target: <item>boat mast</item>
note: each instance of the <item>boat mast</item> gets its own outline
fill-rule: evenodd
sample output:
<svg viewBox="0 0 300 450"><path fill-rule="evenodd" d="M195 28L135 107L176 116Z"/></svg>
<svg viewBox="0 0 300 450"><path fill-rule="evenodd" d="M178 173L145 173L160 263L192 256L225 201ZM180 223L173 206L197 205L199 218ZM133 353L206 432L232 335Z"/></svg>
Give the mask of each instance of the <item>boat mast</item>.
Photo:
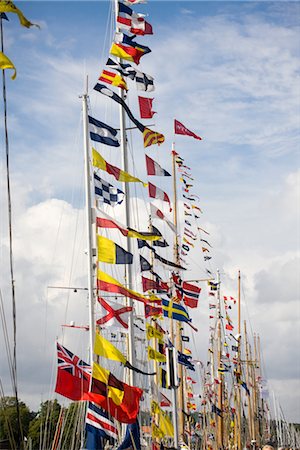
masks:
<svg viewBox="0 0 300 450"><path fill-rule="evenodd" d="M224 374L220 373L220 378L218 386L218 409L220 410L220 414L221 415L217 414L217 442L218 448L223 448L223 427L224 429L223 422L223 375ZM217 286L218 316L217 334L218 350L218 369L223 366L222 359L222 347L221 324L221 313L220 290L220 273L217 269Z"/></svg>
<svg viewBox="0 0 300 450"><path fill-rule="evenodd" d="M241 416L241 387L239 381L241 374L241 294L241 275L239 270L238 275L238 347L237 362L236 393L237 397L236 406L236 418L237 422L236 426L235 443L236 449L242 449L241 438L242 431Z"/></svg>

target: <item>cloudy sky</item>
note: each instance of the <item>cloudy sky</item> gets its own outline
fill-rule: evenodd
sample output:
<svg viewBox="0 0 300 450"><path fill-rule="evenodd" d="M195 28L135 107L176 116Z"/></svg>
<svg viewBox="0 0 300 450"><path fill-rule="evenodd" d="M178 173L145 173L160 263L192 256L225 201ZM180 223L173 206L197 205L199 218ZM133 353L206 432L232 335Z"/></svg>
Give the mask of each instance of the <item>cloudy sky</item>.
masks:
<svg viewBox="0 0 300 450"><path fill-rule="evenodd" d="M155 77L153 128L166 136L166 142L158 148L152 147L146 152L166 169L171 170L170 152L173 140L173 119L177 118L192 130L203 137L203 142L176 135L175 148L191 168L194 179L194 192L199 195L202 211L201 226L209 231L213 257L209 265L205 265L199 248L190 252L187 278L204 278L206 268L221 274L222 294L236 296L238 269L242 275L242 315L248 322L249 332L260 334L263 359L263 373L289 420L300 422L299 347L299 44L299 4L295 2L172 2L150 1L145 5L138 5L135 10L146 13L155 35L136 39L141 43L150 47L153 51L141 59L140 69ZM17 305L19 394L34 410L40 402L53 396L55 349L55 337L62 339L61 324L74 320L79 324L86 324L88 315L86 293L51 288L51 286L86 286L86 270L84 214L84 193L81 100L87 74L89 81L91 115L118 128L118 112L112 102L92 90L107 59L112 38L110 2L38 2L18 3L28 19L42 27L28 30L19 26L16 16L10 15L10 21L4 23L4 49L17 68L17 78L13 82L6 71L11 170L15 276ZM3 127L1 122L1 243L1 289L10 334L11 330L11 310L8 278L7 211ZM201 303L193 318L199 329L196 339L201 342L197 357L205 362L208 342L208 299L206 287L203 283ZM143 144L140 133L135 130L129 133L130 171L146 181ZM135 199L132 206L134 225L146 229L149 204L146 189L136 185L131 192ZM69 329L64 336L64 344L83 357L86 353L86 335ZM0 376L6 393L11 391L6 357L1 336ZM119 150L97 147L110 162L121 166ZM137 95L134 84L130 82L129 105L138 118ZM172 195L171 181L158 179L152 181ZM121 207L109 213L124 220L124 213ZM171 242L172 236L163 224L156 223ZM168 213L168 208L157 201L156 205ZM138 281L134 288L142 289ZM172 258L170 249L165 255ZM114 269L114 276L122 272Z"/></svg>

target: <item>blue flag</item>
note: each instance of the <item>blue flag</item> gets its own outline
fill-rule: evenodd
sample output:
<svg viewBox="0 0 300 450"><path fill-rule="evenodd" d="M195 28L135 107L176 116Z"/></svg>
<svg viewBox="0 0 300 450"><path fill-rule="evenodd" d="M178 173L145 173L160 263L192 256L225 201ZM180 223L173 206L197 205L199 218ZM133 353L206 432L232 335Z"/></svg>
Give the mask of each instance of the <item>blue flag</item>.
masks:
<svg viewBox="0 0 300 450"><path fill-rule="evenodd" d="M94 177L95 195L96 199L100 201L108 204L112 206L114 206L123 202L124 198L125 195L123 191L115 187L106 181L105 181L99 177L99 176L94 173Z"/></svg>
<svg viewBox="0 0 300 450"><path fill-rule="evenodd" d="M119 447L118 446L117 450L133 449L137 450L141 450L140 437L140 430L138 421L135 422L135 423L127 425L125 436L123 441Z"/></svg>
<svg viewBox="0 0 300 450"><path fill-rule="evenodd" d="M107 412L97 406L93 403L89 402L87 411L86 422L86 450L103 450L106 442L108 441L113 444L117 440L118 434L117 428Z"/></svg>
<svg viewBox="0 0 300 450"><path fill-rule="evenodd" d="M90 116L88 116L90 136L91 140L102 143L106 145L117 147L121 145L116 137L117 133L117 130L94 118Z"/></svg>
<svg viewBox="0 0 300 450"><path fill-rule="evenodd" d="M162 305L164 318L165 317L173 318L174 320L178 320L182 322L191 322L191 320L187 311L184 307L178 304L173 302L166 299L162 299Z"/></svg>

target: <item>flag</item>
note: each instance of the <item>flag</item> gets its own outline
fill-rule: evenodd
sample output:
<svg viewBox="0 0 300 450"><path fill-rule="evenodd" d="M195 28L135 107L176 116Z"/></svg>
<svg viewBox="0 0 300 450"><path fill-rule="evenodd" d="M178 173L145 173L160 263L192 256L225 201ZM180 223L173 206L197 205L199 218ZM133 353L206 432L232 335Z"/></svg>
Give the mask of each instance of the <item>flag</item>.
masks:
<svg viewBox="0 0 300 450"><path fill-rule="evenodd" d="M14 80L16 77L16 69L14 65L10 59L2 52L0 52L0 69L4 70L7 69L13 69L14 72L10 79ZM1 5L0 7L0 12L1 10Z"/></svg>
<svg viewBox="0 0 300 450"><path fill-rule="evenodd" d="M105 86L105 85L98 83L94 86L95 90L104 95L105 95L121 105L130 119L142 133L144 132L145 128L145 126L134 117L131 111L125 101L118 95L110 89Z"/></svg>
<svg viewBox="0 0 300 450"><path fill-rule="evenodd" d="M148 303L148 298L139 293L125 287L118 281L104 272L98 269L97 274L97 285L98 289L109 292L118 293L125 296L144 303Z"/></svg>
<svg viewBox="0 0 300 450"><path fill-rule="evenodd" d="M148 262L146 258L145 259L142 255L138 256L140 257L140 262L141 272L147 271L151 270L153 266Z"/></svg>
<svg viewBox="0 0 300 450"><path fill-rule="evenodd" d="M121 232L123 236L130 238L135 238L152 241L157 240L161 238L161 233L156 229L151 232L140 232L135 230L131 228L128 228L118 222L107 214L100 210L97 210L96 225L100 228L116 228Z"/></svg>
<svg viewBox="0 0 300 450"><path fill-rule="evenodd" d="M152 217L152 219L157 218L165 221L171 230L176 234L176 230L177 232L175 225L165 217L161 210L159 210L156 206L151 203L150 204L150 213Z"/></svg>
<svg viewBox="0 0 300 450"><path fill-rule="evenodd" d="M155 131L150 130L149 128L145 127L144 132L143 130L144 143L144 147L146 147L150 146L154 144L158 144L158 145L162 144L165 140L165 139L164 135Z"/></svg>
<svg viewBox="0 0 300 450"><path fill-rule="evenodd" d="M186 135L190 136L196 138L194 139L202 140L202 138L186 128L182 123L175 119L174 122L174 129L175 134Z"/></svg>
<svg viewBox="0 0 300 450"><path fill-rule="evenodd" d="M189 336L186 336L182 335L181 338L183 342L189 342L190 338L189 340Z"/></svg>
<svg viewBox="0 0 300 450"><path fill-rule="evenodd" d="M144 305L144 310L145 318L152 317L157 317L162 315L163 313L163 311L161 307L158 307L147 304Z"/></svg>
<svg viewBox="0 0 300 450"><path fill-rule="evenodd" d="M126 432L123 441L120 446L118 446L117 450L127 450L132 449L137 450L141 450L140 435L140 430L138 421L137 419L134 423L130 424L127 425L126 430Z"/></svg>
<svg viewBox="0 0 300 450"><path fill-rule="evenodd" d="M154 360L160 362L166 362L166 356L163 354L157 351L153 348L150 346L147 347L148 356L148 360Z"/></svg>
<svg viewBox="0 0 300 450"><path fill-rule="evenodd" d="M195 368L191 361L192 357L184 354L179 351L178 352L178 363L182 365L183 365L189 369L193 371L195 371Z"/></svg>
<svg viewBox="0 0 300 450"><path fill-rule="evenodd" d="M170 418L167 414L167 413L162 410L159 405L156 401L152 400L151 405L151 410L152 414L156 419L158 423L157 427L158 427L159 431L163 434L163 437L167 436L172 437L174 436L174 430L172 422Z"/></svg>
<svg viewBox="0 0 300 450"><path fill-rule="evenodd" d="M196 381L192 379L192 378L188 376L187 378L186 376L186 381L189 382L193 383L191 384L196 384Z"/></svg>
<svg viewBox="0 0 300 450"><path fill-rule="evenodd" d="M216 307L216 305L214 304L209 304L209 309L215 309Z"/></svg>
<svg viewBox="0 0 300 450"><path fill-rule="evenodd" d="M242 382L242 380L240 383L241 385L245 390L248 396L250 396L250 391L247 386L246 382Z"/></svg>
<svg viewBox="0 0 300 450"><path fill-rule="evenodd" d="M161 200L169 203L170 212L172 211L171 204L169 197L166 193L152 183L148 182L148 189L149 197L152 198L160 199Z"/></svg>
<svg viewBox="0 0 300 450"><path fill-rule="evenodd" d="M58 360L56 385L55 392L74 401L82 400L85 393L89 391L90 377L90 366L66 348L61 345L57 341L57 356Z"/></svg>
<svg viewBox="0 0 300 450"><path fill-rule="evenodd" d="M152 103L154 99L152 98L147 98L138 96L138 98L140 113L141 118L146 119L152 118L155 113L155 112L152 111Z"/></svg>
<svg viewBox="0 0 300 450"><path fill-rule="evenodd" d="M167 283L161 282L157 282L153 280L147 278L143 276L142 275L142 280L143 292L145 292L149 290L154 290L168 292L169 290Z"/></svg>
<svg viewBox="0 0 300 450"><path fill-rule="evenodd" d="M124 306L114 301L107 299L106 300L98 296L98 301L101 306L101 314L106 314L96 321L97 325L115 326L120 327L120 326L128 329L128 319L129 313L134 309L128 306Z"/></svg>
<svg viewBox="0 0 300 450"><path fill-rule="evenodd" d="M161 407L168 407L172 406L172 402L163 394L160 391L159 393L159 403Z"/></svg>
<svg viewBox="0 0 300 450"><path fill-rule="evenodd" d="M136 37L134 36L130 37L123 33L115 32L115 40L112 45L109 53L121 59L132 61L138 65L142 56L146 54L151 52L150 48L137 43L132 40Z"/></svg>
<svg viewBox="0 0 300 450"><path fill-rule="evenodd" d="M138 71L136 71L135 75L136 87L138 91L151 92L155 90L154 82L154 78L151 76L145 73Z"/></svg>
<svg viewBox="0 0 300 450"><path fill-rule="evenodd" d="M109 205L114 206L123 202L125 195L123 191L115 187L106 181L102 179L96 174L94 172L94 177L95 195L96 199Z"/></svg>
<svg viewBox="0 0 300 450"><path fill-rule="evenodd" d="M222 413L221 409L219 409L216 405L212 404L212 413L214 413L221 417L222 417Z"/></svg>
<svg viewBox="0 0 300 450"><path fill-rule="evenodd" d="M119 72L122 76L129 77L130 79L134 80L135 76L137 71L128 63L126 64L117 62L111 58L108 58L107 63L106 61L106 66Z"/></svg>
<svg viewBox="0 0 300 450"><path fill-rule="evenodd" d="M141 180L118 168L106 162L104 158L93 148L92 150L93 160L93 165L98 168L105 171L111 175L113 175L118 181L129 182L139 182L143 184L144 186L148 185L142 181Z"/></svg>
<svg viewBox="0 0 300 450"><path fill-rule="evenodd" d="M94 349L94 353L99 356L115 361L119 362L129 369L141 374L146 375L153 375L156 373L146 373L135 367L131 365L124 355L109 341L100 334L96 333L95 338Z"/></svg>
<svg viewBox="0 0 300 450"><path fill-rule="evenodd" d="M185 268L178 264L167 260L159 255L155 252L154 253L154 259L158 260L161 263L169 268L176 268L182 270L186 270Z"/></svg>
<svg viewBox="0 0 300 450"><path fill-rule="evenodd" d="M149 35L153 34L152 27L143 17L143 14L134 13L133 10L123 3L118 2L118 10L117 23L119 27L128 31L133 34L138 35ZM124 16L120 16L120 14L124 14Z"/></svg>
<svg viewBox="0 0 300 450"><path fill-rule="evenodd" d="M93 450L98 449L102 450L104 446L103 440L107 441L108 440L113 444L118 438L118 431L112 419L107 412L90 401L88 404L86 416L86 431L87 435L85 449L88 450Z"/></svg>
<svg viewBox="0 0 300 450"><path fill-rule="evenodd" d="M218 289L218 284L220 283L216 283L209 281L208 282L208 286L209 286L211 291L217 291Z"/></svg>
<svg viewBox="0 0 300 450"><path fill-rule="evenodd" d="M0 12L3 13L10 12L15 13L18 15L19 19L21 25L27 28L31 28L29 27L34 26L40 28L39 25L34 24L27 20L23 13L22 14L21 10L16 7L12 1L8 0L4 1L0 1Z"/></svg>
<svg viewBox="0 0 300 450"><path fill-rule="evenodd" d="M191 322L191 320L188 313L184 307L180 305L166 299L162 299L162 303L163 313L164 317L173 318L174 320L178 320L182 322Z"/></svg>
<svg viewBox="0 0 300 450"><path fill-rule="evenodd" d="M143 4L148 2L145 0L123 0L123 3L127 5L130 5L142 3Z"/></svg>
<svg viewBox="0 0 300 450"><path fill-rule="evenodd" d="M225 325L226 330L232 331L234 327L230 324L229 323Z"/></svg>
<svg viewBox="0 0 300 450"><path fill-rule="evenodd" d="M113 86L118 87L122 89L127 91L128 89L127 85L125 81L122 76L113 72L104 69L98 79L98 80L109 84Z"/></svg>
<svg viewBox="0 0 300 450"><path fill-rule="evenodd" d="M85 395L85 399L96 403L111 414L114 418L123 423L133 423L136 419L139 409L139 402L143 392L140 388L129 385L117 379L113 374L96 363L93 363L93 367L90 392Z"/></svg>
<svg viewBox="0 0 300 450"><path fill-rule="evenodd" d="M147 323L146 324L146 334L147 340L156 339L163 340L164 335L163 331L161 331Z"/></svg>
<svg viewBox="0 0 300 450"><path fill-rule="evenodd" d="M146 165L147 173L148 175L159 176L171 176L171 174L169 173L164 169L155 161L147 155L145 155L146 161Z"/></svg>
<svg viewBox="0 0 300 450"><path fill-rule="evenodd" d="M104 262L110 264L132 264L133 260L133 255L125 250L120 246L109 239L101 235L97 235L98 261Z"/></svg>
<svg viewBox="0 0 300 450"><path fill-rule="evenodd" d="M201 292L201 288L199 287L186 282L183 282L182 286L183 294L183 301L185 305L190 307L191 308L196 308L198 304L198 300L200 292Z"/></svg>
<svg viewBox="0 0 300 450"><path fill-rule="evenodd" d="M162 247L164 248L169 246L169 245L165 239L161 239L163 240L158 240L154 242L153 241L153 246ZM157 228L152 225L152 232L156 232L161 234Z"/></svg>

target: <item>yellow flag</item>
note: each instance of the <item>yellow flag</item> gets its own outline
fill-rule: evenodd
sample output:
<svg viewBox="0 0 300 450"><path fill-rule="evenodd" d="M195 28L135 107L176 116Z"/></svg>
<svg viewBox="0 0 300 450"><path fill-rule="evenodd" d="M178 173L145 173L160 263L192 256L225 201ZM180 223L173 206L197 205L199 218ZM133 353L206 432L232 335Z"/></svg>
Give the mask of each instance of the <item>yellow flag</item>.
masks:
<svg viewBox="0 0 300 450"><path fill-rule="evenodd" d="M34 24L32 23L28 20L26 18L21 11L16 7L12 1L8 0L4 1L5 0L1 0L0 3L0 13L4 13L9 12L15 13L18 15L20 22L21 25L27 28L29 28L32 26L36 26L40 29L39 25Z"/></svg>
<svg viewBox="0 0 300 450"><path fill-rule="evenodd" d="M154 360L160 362L166 362L166 356L162 354L151 347L149 345L147 349L148 353L148 359L150 360Z"/></svg>
<svg viewBox="0 0 300 450"><path fill-rule="evenodd" d="M5 69L12 69L14 70L14 74L10 77L14 80L16 77L16 69L13 63L12 62L4 53L0 52L0 69L4 70Z"/></svg>
<svg viewBox="0 0 300 450"><path fill-rule="evenodd" d="M163 338L163 334L154 327L147 323L146 326L146 335L148 340L153 339L151 338L156 338L162 340Z"/></svg>
<svg viewBox="0 0 300 450"><path fill-rule="evenodd" d="M152 423L152 436L153 438L162 439L165 437L163 432L160 429L155 423Z"/></svg>
<svg viewBox="0 0 300 450"><path fill-rule="evenodd" d="M124 355L112 344L101 335L96 333L95 337L94 352L95 354L106 358L111 360L118 361L125 365L126 361L127 361Z"/></svg>
<svg viewBox="0 0 300 450"><path fill-rule="evenodd" d="M120 405L122 402L124 395L124 391L113 385L117 384L115 382L114 384L115 377L112 377L110 371L107 370L102 367L98 364L97 363L93 363L92 377L97 380L105 384L107 389L107 396L112 399L112 400L116 405Z"/></svg>
<svg viewBox="0 0 300 450"><path fill-rule="evenodd" d="M156 415L156 420L158 424L158 427L161 433L165 436L173 437L174 435L174 430L172 422L170 418L167 414L167 413L162 410L157 402L153 401L151 403L151 411L152 415Z"/></svg>

